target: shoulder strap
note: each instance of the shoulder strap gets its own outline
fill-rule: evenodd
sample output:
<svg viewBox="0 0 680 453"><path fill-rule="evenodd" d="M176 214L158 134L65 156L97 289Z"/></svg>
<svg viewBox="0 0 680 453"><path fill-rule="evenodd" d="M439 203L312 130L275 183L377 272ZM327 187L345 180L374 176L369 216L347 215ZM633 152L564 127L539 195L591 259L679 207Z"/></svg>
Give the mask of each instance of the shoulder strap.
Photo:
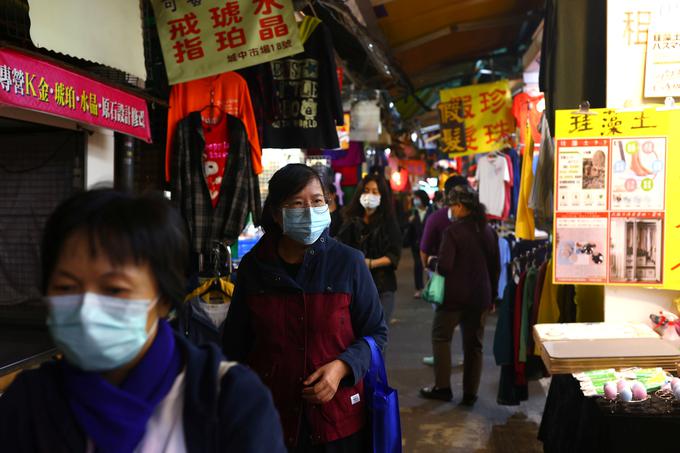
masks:
<svg viewBox="0 0 680 453"><path fill-rule="evenodd" d="M371 388L375 388L378 386L382 386L387 387L388 384L384 362L381 352L372 336L367 336L363 338L368 344L371 350L371 363L366 375L367 385Z"/></svg>

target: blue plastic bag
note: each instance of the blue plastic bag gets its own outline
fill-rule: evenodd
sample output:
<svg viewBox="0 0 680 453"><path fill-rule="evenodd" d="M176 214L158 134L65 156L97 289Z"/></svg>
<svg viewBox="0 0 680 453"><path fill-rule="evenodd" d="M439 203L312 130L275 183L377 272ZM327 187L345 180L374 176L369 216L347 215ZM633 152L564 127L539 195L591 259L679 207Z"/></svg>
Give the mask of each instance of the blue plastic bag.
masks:
<svg viewBox="0 0 680 453"><path fill-rule="evenodd" d="M368 336L363 339L369 344L371 351L371 364L365 378L366 396L368 405L371 428L373 453L402 453L401 431L398 396L397 391L388 386L386 372L382 354L373 338Z"/></svg>

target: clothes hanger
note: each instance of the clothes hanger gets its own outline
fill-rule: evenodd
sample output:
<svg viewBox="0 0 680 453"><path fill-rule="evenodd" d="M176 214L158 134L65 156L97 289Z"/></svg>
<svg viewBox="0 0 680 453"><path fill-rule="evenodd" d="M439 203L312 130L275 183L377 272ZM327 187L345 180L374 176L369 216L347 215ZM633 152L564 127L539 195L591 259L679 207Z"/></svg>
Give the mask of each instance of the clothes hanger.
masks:
<svg viewBox="0 0 680 453"><path fill-rule="evenodd" d="M231 295L226 292L223 287L223 281L227 282L233 271L233 265L230 248L224 243L220 241L213 241L213 248L211 251L211 260L213 267L213 274L210 285L205 288L199 295L199 297L203 298L203 296L218 295L222 301L221 303L226 303L230 301ZM223 276L220 268L222 264L222 249L227 257L227 274ZM212 298L208 298L209 303L212 302Z"/></svg>
<svg viewBox="0 0 680 453"><path fill-rule="evenodd" d="M216 104L214 99L215 95L214 89L215 88L211 87L210 92L210 103L205 106L200 110L202 122L207 125L212 126L219 124L225 115L224 110L220 106ZM207 110L212 113L217 109L218 115L216 116L210 116L211 114L210 112L207 118L203 116L203 112Z"/></svg>

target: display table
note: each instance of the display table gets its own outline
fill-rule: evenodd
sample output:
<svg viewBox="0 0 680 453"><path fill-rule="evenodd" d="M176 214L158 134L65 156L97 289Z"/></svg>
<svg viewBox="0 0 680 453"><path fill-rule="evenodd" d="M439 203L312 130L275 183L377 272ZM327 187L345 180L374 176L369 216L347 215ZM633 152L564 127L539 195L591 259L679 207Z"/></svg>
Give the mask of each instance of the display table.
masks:
<svg viewBox="0 0 680 453"><path fill-rule="evenodd" d="M613 403L602 398L590 398L583 395L578 382L572 375L553 375L539 432L539 440L543 441L545 453L561 452L568 453L599 452L657 451L680 451L680 442L677 438L677 434L680 430L680 404L668 402L654 395L647 401L636 403Z"/></svg>
<svg viewBox="0 0 680 453"><path fill-rule="evenodd" d="M649 326L639 323L574 323L570 324L538 324L534 326L533 333L536 344L539 345L542 361L550 374L566 374L591 370L634 367L648 368L661 367L668 371L676 371L676 364L680 363L680 348L678 343L662 339Z"/></svg>

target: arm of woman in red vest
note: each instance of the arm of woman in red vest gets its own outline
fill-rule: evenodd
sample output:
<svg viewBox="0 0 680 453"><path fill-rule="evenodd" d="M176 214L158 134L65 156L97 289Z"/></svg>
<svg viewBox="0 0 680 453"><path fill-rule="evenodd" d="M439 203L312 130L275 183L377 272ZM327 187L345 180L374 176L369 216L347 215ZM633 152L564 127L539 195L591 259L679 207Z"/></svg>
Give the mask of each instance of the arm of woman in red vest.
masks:
<svg viewBox="0 0 680 453"><path fill-rule="evenodd" d="M364 262L363 253L351 249L351 255L348 260L353 269L352 300L350 307L350 315L355 338L354 342L334 361L320 368L307 379L304 384L308 385L317 382L314 386L304 390L303 396L311 402L322 403L330 401L335 394L339 385L351 386L355 385L362 380L371 364L371 351L369 345L362 339L366 336L371 336L382 350L387 340L387 326L385 322L382 308L377 290L370 272ZM339 362L345 366L340 366Z"/></svg>

